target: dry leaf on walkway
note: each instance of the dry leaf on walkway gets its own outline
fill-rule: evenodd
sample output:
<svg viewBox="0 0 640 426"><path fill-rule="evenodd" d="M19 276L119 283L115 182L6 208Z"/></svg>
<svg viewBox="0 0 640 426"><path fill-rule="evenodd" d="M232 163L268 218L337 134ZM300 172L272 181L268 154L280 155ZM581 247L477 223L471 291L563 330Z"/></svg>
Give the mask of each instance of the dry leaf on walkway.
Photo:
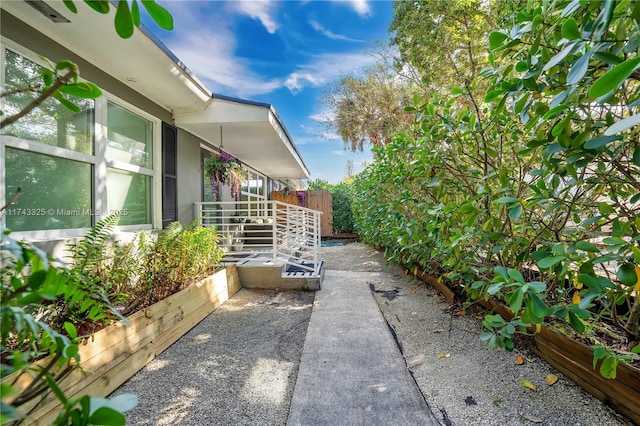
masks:
<svg viewBox="0 0 640 426"><path fill-rule="evenodd" d="M440 328L433 330L433 333L441 333L445 331L444 329Z"/></svg>
<svg viewBox="0 0 640 426"><path fill-rule="evenodd" d="M524 364L525 360L523 356L521 355L517 355L514 362L516 365L520 365Z"/></svg>
<svg viewBox="0 0 640 426"><path fill-rule="evenodd" d="M523 386L535 392L537 390L536 386L529 381L527 380L521 380L520 383Z"/></svg>
<svg viewBox="0 0 640 426"><path fill-rule="evenodd" d="M557 375L553 374L547 374L546 379L546 381L547 385L551 386L556 383L559 379L559 378Z"/></svg>
<svg viewBox="0 0 640 426"><path fill-rule="evenodd" d="M444 354L446 353L440 353L438 356L438 358L450 358L451 356L451 354L450 353Z"/></svg>
<svg viewBox="0 0 640 426"><path fill-rule="evenodd" d="M522 418L531 422L536 423L543 423L543 420L536 416L530 415L523 415Z"/></svg>

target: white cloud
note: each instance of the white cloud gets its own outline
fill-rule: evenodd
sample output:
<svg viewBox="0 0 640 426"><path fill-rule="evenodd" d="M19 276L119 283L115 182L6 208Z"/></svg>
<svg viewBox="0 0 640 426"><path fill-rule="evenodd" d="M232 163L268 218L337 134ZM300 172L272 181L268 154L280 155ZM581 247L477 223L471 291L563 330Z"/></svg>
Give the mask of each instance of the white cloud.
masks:
<svg viewBox="0 0 640 426"><path fill-rule="evenodd" d="M182 28L165 39L165 43L190 70L214 92L249 98L258 95L270 93L286 86L293 94L298 93L309 87L320 87L345 74L351 73L374 60L369 54L361 52L351 53L326 53L312 56L309 62L297 65L293 64L288 75L266 77L252 69L253 64L247 59L236 56L237 37L230 28L232 21L213 17L210 11L203 9L210 6L209 2L185 1L171 11L174 17L176 28ZM233 13L242 13L260 19L267 29L275 30L277 25L272 15L277 5L270 1L241 1L228 3L229 7L233 7Z"/></svg>
<svg viewBox="0 0 640 426"><path fill-rule="evenodd" d="M361 16L365 17L371 15L371 8L368 0L335 0L333 1L347 3Z"/></svg>
<svg viewBox="0 0 640 426"><path fill-rule="evenodd" d="M309 23L313 29L319 32L324 35L328 38L336 40L355 41L361 41L359 40L353 39L343 35L336 34L328 30L315 20L311 20Z"/></svg>
<svg viewBox="0 0 640 426"><path fill-rule="evenodd" d="M318 87L328 83L336 79L342 75L351 73L374 61L372 57L366 53L360 52L355 53L328 53L315 55L312 61L308 63L300 65L285 79L284 84L292 92L299 92L308 86L313 87Z"/></svg>
<svg viewBox="0 0 640 426"><path fill-rule="evenodd" d="M343 150L336 150L332 151L332 154L336 156L343 156L345 155L345 151Z"/></svg>
<svg viewBox="0 0 640 426"><path fill-rule="evenodd" d="M262 0L260 1L235 1L228 3L231 5L233 10L239 13L244 14L254 19L259 20L270 34L274 34L280 26L277 22L276 17L277 15L278 3L270 0Z"/></svg>

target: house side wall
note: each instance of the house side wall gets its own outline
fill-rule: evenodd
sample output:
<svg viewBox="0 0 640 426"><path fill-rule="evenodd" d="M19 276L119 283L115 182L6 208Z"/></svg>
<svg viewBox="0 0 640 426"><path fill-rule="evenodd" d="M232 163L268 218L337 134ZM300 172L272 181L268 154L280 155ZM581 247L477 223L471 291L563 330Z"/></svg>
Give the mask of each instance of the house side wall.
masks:
<svg viewBox="0 0 640 426"><path fill-rule="evenodd" d="M136 91L132 88L83 59L73 52L2 9L0 16L0 34L3 42L15 44L21 48L55 61L66 59L73 61L79 66L81 78L94 82L107 93L116 97L161 121L172 123L172 113ZM198 137L182 129L177 130L177 218L185 226L191 224L195 218L193 203L202 201L202 193L203 173L201 161L201 145L205 142ZM68 236L64 238L51 236L45 231L40 236L34 237L48 252L61 253L65 247ZM266 180L264 197L268 195L272 189L281 189L286 184L275 181L265 176ZM225 186L220 191L220 195L223 200L232 200L229 188ZM129 240L133 234L128 231L115 237L121 240ZM155 186L162 185L161 173L155 179ZM162 203L153 202L154 215ZM154 220L154 228L159 229L162 221ZM156 196L163 191L155 191ZM158 163L156 169L162 169ZM121 60L131 60L126 57ZM154 148L159 151L160 146Z"/></svg>

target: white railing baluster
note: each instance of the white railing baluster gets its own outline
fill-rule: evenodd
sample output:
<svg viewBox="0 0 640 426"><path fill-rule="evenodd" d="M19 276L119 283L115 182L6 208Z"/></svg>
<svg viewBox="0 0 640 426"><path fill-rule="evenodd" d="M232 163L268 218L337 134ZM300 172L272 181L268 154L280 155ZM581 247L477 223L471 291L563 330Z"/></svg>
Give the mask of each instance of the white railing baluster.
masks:
<svg viewBox="0 0 640 426"><path fill-rule="evenodd" d="M194 214L201 226L210 227L216 226L221 238L221 245L226 252L224 261L233 262L244 260L251 256L263 257L268 256L274 264L293 264L316 275L320 273L321 254L320 215L323 213L306 208L271 200L255 202L241 201L207 202L194 203ZM257 219L268 222L260 224Z"/></svg>

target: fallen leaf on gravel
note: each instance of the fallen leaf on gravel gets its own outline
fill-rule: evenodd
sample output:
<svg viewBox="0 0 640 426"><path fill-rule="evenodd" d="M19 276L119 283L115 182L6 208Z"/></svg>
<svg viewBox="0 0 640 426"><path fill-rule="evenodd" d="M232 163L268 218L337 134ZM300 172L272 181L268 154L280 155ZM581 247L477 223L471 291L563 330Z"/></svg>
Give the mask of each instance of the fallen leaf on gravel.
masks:
<svg viewBox="0 0 640 426"><path fill-rule="evenodd" d="M438 356L438 358L450 358L451 354L450 353L444 354L445 353L440 353Z"/></svg>
<svg viewBox="0 0 640 426"><path fill-rule="evenodd" d="M523 356L521 355L517 355L514 362L515 362L516 365L520 365L524 364L525 361Z"/></svg>
<svg viewBox="0 0 640 426"><path fill-rule="evenodd" d="M433 333L441 333L445 331L444 329L440 328L433 330Z"/></svg>
<svg viewBox="0 0 640 426"><path fill-rule="evenodd" d="M531 422L536 423L543 423L543 420L535 416L531 415L523 415L522 418Z"/></svg>
<svg viewBox="0 0 640 426"><path fill-rule="evenodd" d="M523 386L535 392L537 390L536 386L529 381L527 380L521 380L520 383Z"/></svg>
<svg viewBox="0 0 640 426"><path fill-rule="evenodd" d="M463 310L457 312L455 312L454 315L457 316L462 316L466 315L466 312Z"/></svg>
<svg viewBox="0 0 640 426"><path fill-rule="evenodd" d="M551 386L556 383L559 379L559 378L557 375L553 374L547 374L546 379L546 381L547 385Z"/></svg>

